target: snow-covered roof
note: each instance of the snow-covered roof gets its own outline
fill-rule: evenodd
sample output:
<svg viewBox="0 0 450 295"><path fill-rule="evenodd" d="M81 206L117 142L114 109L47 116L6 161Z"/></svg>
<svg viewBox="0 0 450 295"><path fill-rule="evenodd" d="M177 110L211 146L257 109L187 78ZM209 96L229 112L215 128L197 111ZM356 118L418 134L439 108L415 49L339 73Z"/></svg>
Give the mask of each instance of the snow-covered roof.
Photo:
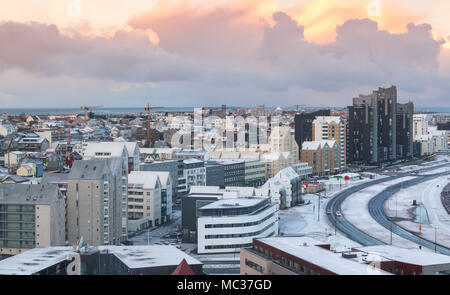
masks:
<svg viewBox="0 0 450 295"><path fill-rule="evenodd" d="M364 264L351 260L342 257L341 254L334 253L316 245L321 245L325 244L313 239L302 237L272 237L259 239L258 241L273 247L322 268L339 275L364 275L368 274L368 266ZM379 273L385 275L390 275L390 273L380 270Z"/></svg>
<svg viewBox="0 0 450 295"><path fill-rule="evenodd" d="M404 248L388 245L380 245L376 246L371 246L355 248L361 251L371 254L375 254L392 260L415 265L425 266L446 264L450 264L450 256L445 255L421 250L418 249Z"/></svg>
<svg viewBox="0 0 450 295"><path fill-rule="evenodd" d="M131 171L129 175L128 176L128 183L131 184L142 184L144 189L153 189L155 188L157 184L159 179L158 175L153 173L150 171Z"/></svg>
<svg viewBox="0 0 450 295"><path fill-rule="evenodd" d="M268 198L266 197L241 197L243 198L226 199L222 199L199 208L199 210L212 209L216 209L237 208L241 208L250 207L255 205L266 200Z"/></svg>
<svg viewBox="0 0 450 295"><path fill-rule="evenodd" d="M220 194L220 187L218 186L190 186L190 194Z"/></svg>

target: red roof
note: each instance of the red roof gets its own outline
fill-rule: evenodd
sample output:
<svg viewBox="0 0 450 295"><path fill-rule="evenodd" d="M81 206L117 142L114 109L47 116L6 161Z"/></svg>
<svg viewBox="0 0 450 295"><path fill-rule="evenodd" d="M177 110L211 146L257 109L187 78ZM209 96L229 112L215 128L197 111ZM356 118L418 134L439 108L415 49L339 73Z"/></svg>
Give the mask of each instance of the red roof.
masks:
<svg viewBox="0 0 450 295"><path fill-rule="evenodd" d="M172 275L195 275L195 273L194 272L185 259L184 258L181 262L173 272Z"/></svg>

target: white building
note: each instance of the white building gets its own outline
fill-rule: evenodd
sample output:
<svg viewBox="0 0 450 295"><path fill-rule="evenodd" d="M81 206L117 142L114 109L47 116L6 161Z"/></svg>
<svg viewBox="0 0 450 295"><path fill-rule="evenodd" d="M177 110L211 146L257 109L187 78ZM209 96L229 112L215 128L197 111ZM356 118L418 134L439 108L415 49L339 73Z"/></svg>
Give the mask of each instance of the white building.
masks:
<svg viewBox="0 0 450 295"><path fill-rule="evenodd" d="M185 194L189 192L191 186L206 186L206 169L204 166L204 162L200 160L196 159L187 159L183 161L183 173L178 179L178 193Z"/></svg>
<svg viewBox="0 0 450 295"><path fill-rule="evenodd" d="M172 179L169 172L163 171L148 171L145 173L152 174L158 176L161 183L161 222L163 223L171 220L172 216L172 204L173 204L172 200L173 184Z"/></svg>
<svg viewBox="0 0 450 295"><path fill-rule="evenodd" d="M437 152L442 151L447 151L448 149L448 137L447 132L449 131L443 130L437 130L437 126L433 126L428 129L429 134L432 136L433 143L435 147L435 151Z"/></svg>
<svg viewBox="0 0 450 295"><path fill-rule="evenodd" d="M161 224L161 192L162 186L158 175L152 172L144 171L131 171L128 177L128 205L129 231L135 231L143 228L136 228L138 224L145 228L146 227L153 227ZM140 220L137 222L133 222L133 220Z"/></svg>
<svg viewBox="0 0 450 295"><path fill-rule="evenodd" d="M272 203L269 197L242 197L234 199L222 199L199 208L199 217L197 221L198 226L197 230L198 234L198 254L213 253L239 252L241 248L251 247L253 238L275 236L278 234L278 206Z"/></svg>
<svg viewBox="0 0 450 295"><path fill-rule="evenodd" d="M4 137L5 137L10 134L17 132L17 127L7 122L4 122L0 124L0 135Z"/></svg>

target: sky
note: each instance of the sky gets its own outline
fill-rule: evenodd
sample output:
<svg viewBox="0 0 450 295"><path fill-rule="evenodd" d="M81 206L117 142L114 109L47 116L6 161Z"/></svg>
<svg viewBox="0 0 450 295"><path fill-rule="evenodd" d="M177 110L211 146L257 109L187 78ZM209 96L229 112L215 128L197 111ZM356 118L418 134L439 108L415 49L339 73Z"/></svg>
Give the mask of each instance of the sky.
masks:
<svg viewBox="0 0 450 295"><path fill-rule="evenodd" d="M299 104L310 106L347 106L360 94L368 94L379 87L397 86L400 102L413 101L417 107L450 107L450 20L447 15L450 10L450 0L287 0L24 0L7 1L0 0L0 103L2 107L77 107L84 104L103 105L107 107L129 107L144 106L148 102L154 105L171 107L192 106L217 106L223 104L238 106L255 106L263 104L284 107Z"/></svg>

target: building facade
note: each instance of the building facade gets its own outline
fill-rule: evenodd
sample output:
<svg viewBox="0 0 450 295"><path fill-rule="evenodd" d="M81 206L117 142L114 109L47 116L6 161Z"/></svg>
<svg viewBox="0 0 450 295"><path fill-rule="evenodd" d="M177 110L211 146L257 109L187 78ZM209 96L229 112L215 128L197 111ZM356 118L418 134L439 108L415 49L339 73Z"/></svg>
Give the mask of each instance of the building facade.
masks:
<svg viewBox="0 0 450 295"><path fill-rule="evenodd" d="M35 247L64 246L66 241L65 236L66 232L65 221L65 200L57 185L53 184L0 184L0 255L14 255Z"/></svg>

